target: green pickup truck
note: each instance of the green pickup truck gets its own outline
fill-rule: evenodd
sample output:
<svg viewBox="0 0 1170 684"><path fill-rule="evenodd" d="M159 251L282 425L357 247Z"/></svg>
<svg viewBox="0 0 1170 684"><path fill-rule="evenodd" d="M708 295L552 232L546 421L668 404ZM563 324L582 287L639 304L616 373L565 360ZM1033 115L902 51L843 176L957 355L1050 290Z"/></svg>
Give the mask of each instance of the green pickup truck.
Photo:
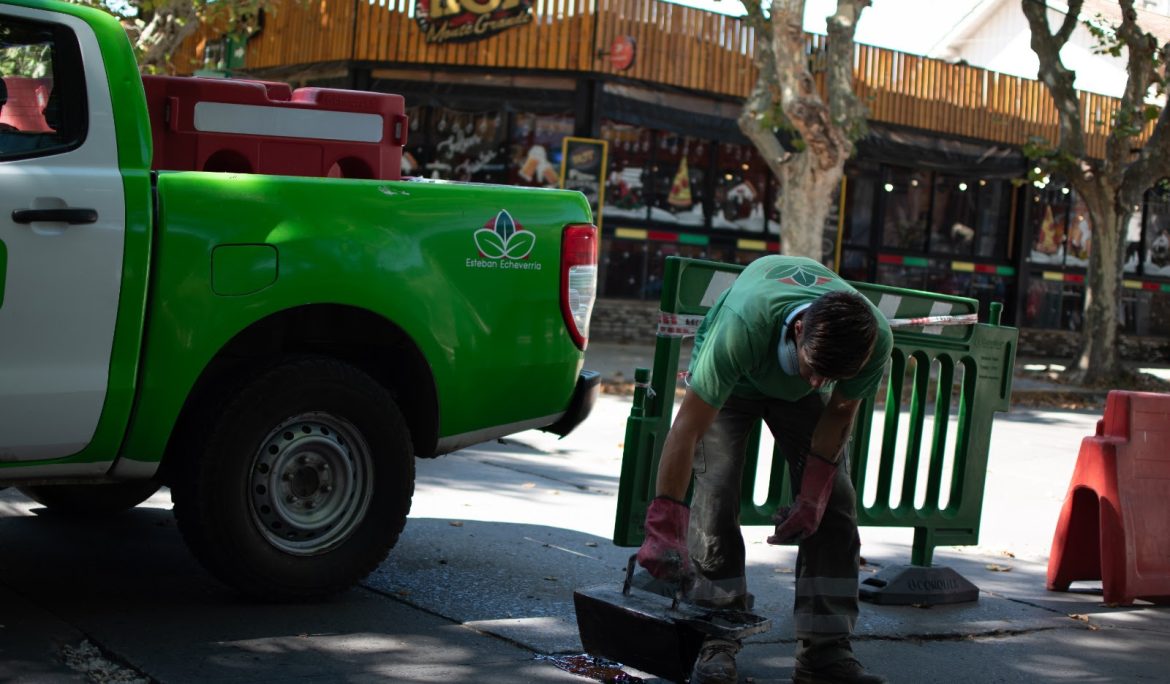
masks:
<svg viewBox="0 0 1170 684"><path fill-rule="evenodd" d="M418 180L372 180L198 171L152 171L152 133L144 87L125 31L111 15L77 5L35 0L0 0L0 78L16 87L35 79L39 98L34 109L0 97L0 486L15 486L48 509L84 516L134 507L165 485L171 489L179 529L194 554L219 579L247 594L275 600L319 597L354 585L386 557L404 526L413 494L415 457L431 457L530 428L566 435L588 415L598 391L598 375L582 368L597 279L597 232L581 193Z"/></svg>

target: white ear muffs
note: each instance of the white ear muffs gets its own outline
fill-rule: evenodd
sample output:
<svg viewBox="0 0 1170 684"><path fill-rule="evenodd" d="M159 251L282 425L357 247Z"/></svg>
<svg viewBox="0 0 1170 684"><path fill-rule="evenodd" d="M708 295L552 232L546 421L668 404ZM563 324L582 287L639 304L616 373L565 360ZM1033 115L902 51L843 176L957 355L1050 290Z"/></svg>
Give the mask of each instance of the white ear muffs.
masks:
<svg viewBox="0 0 1170 684"><path fill-rule="evenodd" d="M789 375L799 375L799 362L794 330L791 325L797 316L810 306L810 304L804 304L793 310L786 318L781 328L780 337L777 349L778 361L782 370Z"/></svg>

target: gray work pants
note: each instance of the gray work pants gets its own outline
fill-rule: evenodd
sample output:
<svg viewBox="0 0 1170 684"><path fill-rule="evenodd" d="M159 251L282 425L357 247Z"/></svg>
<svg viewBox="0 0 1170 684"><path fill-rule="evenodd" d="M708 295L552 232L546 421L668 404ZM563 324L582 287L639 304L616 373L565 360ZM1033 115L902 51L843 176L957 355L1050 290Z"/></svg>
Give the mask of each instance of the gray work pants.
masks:
<svg viewBox="0 0 1170 684"><path fill-rule="evenodd" d="M793 487L799 488L803 466L802 455L808 452L813 429L825 407L821 396L815 393L797 401L728 399L714 422L696 446L688 546L695 567L723 597L717 604L750 609L751 599L746 588L744 543L739 518L741 485L748 437L755 421L763 418L786 459ZM817 531L799 544L796 566L795 631L798 640L797 659L804 666L815 668L853 656L849 643L858 613L859 540L854 489L848 475L848 463L842 460L825 514Z"/></svg>

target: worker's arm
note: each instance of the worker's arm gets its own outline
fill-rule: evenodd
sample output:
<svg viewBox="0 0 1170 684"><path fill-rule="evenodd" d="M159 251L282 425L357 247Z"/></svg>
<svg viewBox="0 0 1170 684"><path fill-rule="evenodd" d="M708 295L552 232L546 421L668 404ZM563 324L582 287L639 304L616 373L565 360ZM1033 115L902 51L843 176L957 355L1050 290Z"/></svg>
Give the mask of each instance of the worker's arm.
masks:
<svg viewBox="0 0 1170 684"><path fill-rule="evenodd" d="M638 560L652 575L661 579L676 580L692 573L687 546L687 532L689 521L689 509L683 501L690 484L696 444L716 417L718 410L699 397L694 391L688 389L672 426L666 438L658 466L655 498L650 502L645 519L645 538L637 554Z"/></svg>
<svg viewBox="0 0 1170 684"><path fill-rule="evenodd" d="M849 435L860 400L846 398L835 391L831 397L813 431L809 453L804 455L804 462L799 491L791 507L778 511L774 519L777 524L773 535L767 538L768 544L784 544L797 542L815 533L819 526L831 494L842 452Z"/></svg>
<svg viewBox="0 0 1170 684"><path fill-rule="evenodd" d="M812 455L834 464L840 460L843 448L851 432L853 421L861 402L859 399L848 399L834 391L824 409L812 435L810 449Z"/></svg>
<svg viewBox="0 0 1170 684"><path fill-rule="evenodd" d="M656 482L656 495L669 497L678 501L683 501L690 484L695 448L697 442L703 435L715 419L719 409L712 406L699 397L694 391L688 389L665 441L659 463Z"/></svg>

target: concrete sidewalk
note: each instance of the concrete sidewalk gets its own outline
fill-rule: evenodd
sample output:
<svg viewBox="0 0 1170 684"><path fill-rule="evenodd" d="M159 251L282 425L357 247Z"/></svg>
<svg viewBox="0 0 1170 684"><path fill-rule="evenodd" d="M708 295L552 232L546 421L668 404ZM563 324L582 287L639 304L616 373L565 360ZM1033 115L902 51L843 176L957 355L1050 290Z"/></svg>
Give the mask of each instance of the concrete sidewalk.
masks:
<svg viewBox="0 0 1170 684"><path fill-rule="evenodd" d="M574 589L620 583L632 549L612 545L629 396L603 395L589 419L564 440L535 430L419 462L411 516L395 550L357 589L316 605L262 605L242 601L210 578L186 552L175 529L166 491L126 515L76 525L42 511L11 489L0 494L0 682L132 682L81 675L60 659L63 649L88 640L143 681L170 684L217 682L443 682L447 684L584 681L557 668L582 653L573 603ZM898 683L1164 682L1170 657L1170 607L1144 603L1122 608L1103 604L1100 582L1077 583L1069 594L1045 591L1046 559L1082 437L1093 434L1099 412L1014 407L994 420L978 546L936 548L933 564L953 569L980 589L977 602L929 606L862 605L853 648L866 666ZM745 527L748 583L757 600L754 611L773 620L771 631L748 639L739 658L741 683L761 684L791 681L795 643L791 620L796 549L764 544L769 528ZM861 578L911 560L912 529L863 527ZM649 349L593 344L586 363L611 378L650 363ZM648 683L655 678L629 670Z"/></svg>

